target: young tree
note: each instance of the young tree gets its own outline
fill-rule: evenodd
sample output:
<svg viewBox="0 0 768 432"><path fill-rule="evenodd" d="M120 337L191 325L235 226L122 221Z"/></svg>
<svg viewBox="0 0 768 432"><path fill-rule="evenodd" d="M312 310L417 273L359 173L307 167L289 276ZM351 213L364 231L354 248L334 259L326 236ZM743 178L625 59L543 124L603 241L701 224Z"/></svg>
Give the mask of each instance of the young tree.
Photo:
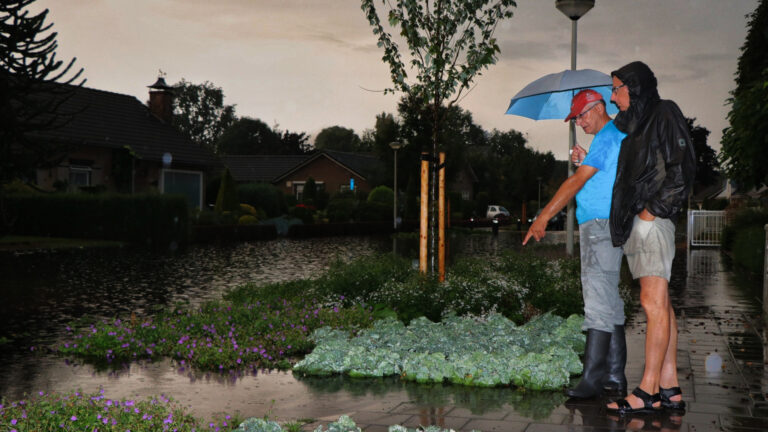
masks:
<svg viewBox="0 0 768 432"><path fill-rule="evenodd" d="M85 80L75 84L84 70L70 74L76 58L72 59L66 64L56 58L57 33L51 31L52 24L46 24L48 9L36 15L31 15L24 9L35 0L5 0L0 3L0 183L16 178L31 177L35 167L51 160L61 149L60 145L34 139L34 132L56 129L71 117L59 112L59 107Z"/></svg>
<svg viewBox="0 0 768 432"><path fill-rule="evenodd" d="M747 188L768 185L768 116L768 54L768 0L761 0L756 9L749 17L748 31L745 43L741 48L742 53L739 59L736 80L736 88L727 102L732 106L728 116L729 126L724 130L720 158L721 165L729 178L735 180L742 186Z"/></svg>
<svg viewBox="0 0 768 432"><path fill-rule="evenodd" d="M385 92L400 91L422 100L431 107L433 128L432 133L432 160L437 158L439 143L439 132L442 121L441 108L444 104L450 107L457 102L463 91L468 89L474 78L495 61L499 48L493 35L498 23L512 16L513 0L361 0L361 6L378 40L378 46L384 49L383 61L389 65L393 87ZM376 2L388 8L385 21L392 27L399 28L399 33L406 41L410 58L409 63L415 72L415 80L409 80L408 72L398 45L382 23L382 19L376 7ZM431 267L433 271L436 252L436 212L434 206L436 195L437 171L433 169L431 195Z"/></svg>
<svg viewBox="0 0 768 432"><path fill-rule="evenodd" d="M193 141L220 155L221 150L217 145L218 138L236 119L234 105L225 105L223 90L207 81L201 84L194 84L183 79L174 85L175 91L173 124L185 135Z"/></svg>

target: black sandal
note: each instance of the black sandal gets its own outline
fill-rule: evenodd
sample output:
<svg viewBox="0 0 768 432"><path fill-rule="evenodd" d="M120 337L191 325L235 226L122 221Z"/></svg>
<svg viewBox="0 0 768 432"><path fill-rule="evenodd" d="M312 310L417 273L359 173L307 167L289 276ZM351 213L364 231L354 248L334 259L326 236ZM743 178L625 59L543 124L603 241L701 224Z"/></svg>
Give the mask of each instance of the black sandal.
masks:
<svg viewBox="0 0 768 432"><path fill-rule="evenodd" d="M661 401L661 397L659 393L652 395L649 394L638 387L636 387L631 393L643 402L643 406L639 408L632 408L628 401L624 398L617 400L617 408L612 408L606 407L609 412L617 412L621 415L635 413L641 413L658 412L661 407L653 407L654 404Z"/></svg>
<svg viewBox="0 0 768 432"><path fill-rule="evenodd" d="M674 401L670 400L673 396L682 395L681 387L662 388L660 387L661 406L666 409L673 410L684 411L686 406L685 401Z"/></svg>

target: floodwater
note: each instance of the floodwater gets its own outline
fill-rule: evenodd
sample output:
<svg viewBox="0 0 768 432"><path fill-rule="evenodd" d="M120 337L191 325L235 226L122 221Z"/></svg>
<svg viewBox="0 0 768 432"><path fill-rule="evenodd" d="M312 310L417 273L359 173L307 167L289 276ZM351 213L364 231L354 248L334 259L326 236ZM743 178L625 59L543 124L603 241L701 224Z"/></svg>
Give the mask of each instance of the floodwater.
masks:
<svg viewBox="0 0 768 432"><path fill-rule="evenodd" d="M337 237L302 240L283 239L218 246L195 246L182 253L159 255L131 249L103 249L7 254L0 256L0 337L7 343L0 345L0 396L10 400L22 399L25 393L56 391L63 392L79 389L89 392L103 388L109 398L138 397L166 394L191 407L196 415L207 418L215 412L240 413L245 416L262 416L275 405L284 410L298 404L307 405L313 395L334 393L333 400L357 398L361 392L337 380L298 380L289 372L267 372L238 376L199 373L181 368L171 362L135 363L122 370L98 371L88 364L73 363L50 353L46 349L62 337L67 324L86 315L98 318L150 313L154 307L182 302L194 305L210 299L217 299L227 290L247 282L263 283L319 276L334 259L350 260L368 254L394 251L411 259L417 256L416 239L394 240L388 237ZM520 232L501 232L497 237L486 231L451 238L450 256L485 256L520 247ZM392 391L384 392L398 400L418 392L419 385L395 382L382 385ZM312 416L328 409L318 404L302 416ZM451 398L452 386L441 392ZM548 240L559 240L555 232Z"/></svg>

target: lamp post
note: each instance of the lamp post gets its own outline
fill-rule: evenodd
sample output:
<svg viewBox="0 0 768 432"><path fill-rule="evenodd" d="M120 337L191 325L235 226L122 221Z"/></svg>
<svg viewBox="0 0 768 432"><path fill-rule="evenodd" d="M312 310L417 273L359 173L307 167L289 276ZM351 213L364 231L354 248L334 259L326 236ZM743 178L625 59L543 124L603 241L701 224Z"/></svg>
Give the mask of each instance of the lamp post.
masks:
<svg viewBox="0 0 768 432"><path fill-rule="evenodd" d="M394 149L394 181L393 188L394 192L393 211L393 227L396 231L398 227L397 218L397 163L397 150L405 146L405 144L400 142L394 141L389 144L390 148Z"/></svg>
<svg viewBox="0 0 768 432"><path fill-rule="evenodd" d="M594 7L595 0L556 0L556 8L568 17L572 21L571 42L571 70L576 70L577 40L577 20ZM574 251L574 223L575 221L573 200L570 200L567 207L566 232L566 251L567 255L572 256ZM570 136L569 141L569 155L574 147L575 139L575 120L571 119L569 123ZM568 161L568 177L574 174L574 167L569 156Z"/></svg>
<svg viewBox="0 0 768 432"><path fill-rule="evenodd" d="M540 205L541 197L541 176L539 176L538 178L537 176L538 186L538 190L537 207L537 211L541 209Z"/></svg>

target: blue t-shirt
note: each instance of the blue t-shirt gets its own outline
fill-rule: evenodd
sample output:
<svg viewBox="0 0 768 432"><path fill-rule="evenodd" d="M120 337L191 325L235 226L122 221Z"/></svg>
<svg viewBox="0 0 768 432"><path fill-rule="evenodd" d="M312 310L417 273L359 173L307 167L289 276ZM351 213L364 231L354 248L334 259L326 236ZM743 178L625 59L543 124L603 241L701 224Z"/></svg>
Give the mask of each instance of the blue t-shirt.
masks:
<svg viewBox="0 0 768 432"><path fill-rule="evenodd" d="M593 139L588 153L582 163L598 170L585 184L576 195L577 204L576 215L579 224L598 218L603 219L608 219L610 214L612 192L615 179L620 145L626 134L618 130L611 120L597 133Z"/></svg>

